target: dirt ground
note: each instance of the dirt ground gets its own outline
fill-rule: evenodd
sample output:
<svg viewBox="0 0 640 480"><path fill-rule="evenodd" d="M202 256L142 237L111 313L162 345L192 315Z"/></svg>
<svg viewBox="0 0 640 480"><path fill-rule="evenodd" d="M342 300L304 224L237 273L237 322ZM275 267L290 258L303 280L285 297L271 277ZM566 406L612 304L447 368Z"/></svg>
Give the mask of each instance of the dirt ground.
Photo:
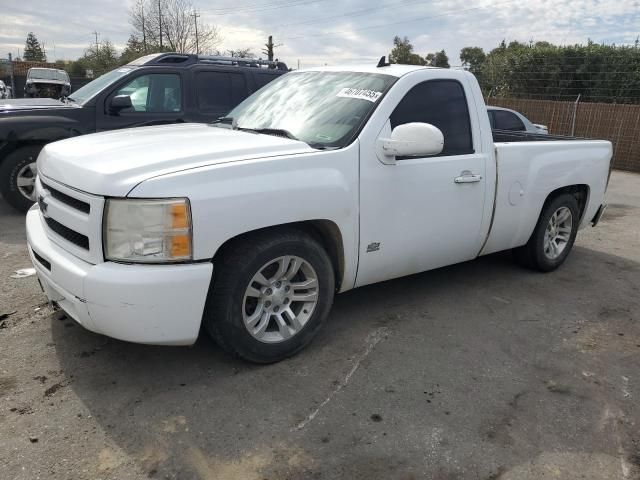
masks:
<svg viewBox="0 0 640 480"><path fill-rule="evenodd" d="M345 479L533 480L542 479L639 479L640 471L640 175L614 172L608 194L609 209L598 227L583 230L567 263L555 273L541 274L518 268L508 253L360 289L338 296L328 323L312 345L296 357L272 366L255 366L226 356L204 335L194 347L157 347L128 344L91 333L49 308L35 278L11 279L14 270L30 266L26 251L23 218L0 201L0 313L11 314L0 324L0 479L217 479L228 480Z"/></svg>

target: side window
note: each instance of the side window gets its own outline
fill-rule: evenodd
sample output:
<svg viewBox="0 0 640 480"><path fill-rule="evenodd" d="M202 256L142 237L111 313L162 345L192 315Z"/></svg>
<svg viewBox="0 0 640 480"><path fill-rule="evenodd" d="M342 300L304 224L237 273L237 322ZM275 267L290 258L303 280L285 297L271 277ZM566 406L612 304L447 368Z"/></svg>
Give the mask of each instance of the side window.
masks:
<svg viewBox="0 0 640 480"><path fill-rule="evenodd" d="M488 115L490 123L491 128L494 129L496 128L495 125L494 111L492 110L488 110Z"/></svg>
<svg viewBox="0 0 640 480"><path fill-rule="evenodd" d="M258 73L254 75L257 90L263 87L273 80L277 78L278 76L279 75L275 75L266 73Z"/></svg>
<svg viewBox="0 0 640 480"><path fill-rule="evenodd" d="M512 112L496 110L492 113L494 113L494 124L493 128L500 130L521 131L525 131L526 129L524 124L517 115L513 114Z"/></svg>
<svg viewBox="0 0 640 480"><path fill-rule="evenodd" d="M114 95L126 95L130 96L134 112L150 112L154 113L177 112L181 111L182 107L182 92L180 78L178 74L148 74L137 77L117 91Z"/></svg>
<svg viewBox="0 0 640 480"><path fill-rule="evenodd" d="M201 111L220 112L226 113L237 105L246 98L248 94L244 74L227 72L204 71L196 73L196 83L198 107Z"/></svg>
<svg viewBox="0 0 640 480"><path fill-rule="evenodd" d="M459 82L452 80L432 80L417 85L408 92L395 109L390 118L392 129L399 125L414 122L420 122L432 124L442 131L444 138L444 149L438 156L470 154L474 152L473 147L469 112L463 87Z"/></svg>

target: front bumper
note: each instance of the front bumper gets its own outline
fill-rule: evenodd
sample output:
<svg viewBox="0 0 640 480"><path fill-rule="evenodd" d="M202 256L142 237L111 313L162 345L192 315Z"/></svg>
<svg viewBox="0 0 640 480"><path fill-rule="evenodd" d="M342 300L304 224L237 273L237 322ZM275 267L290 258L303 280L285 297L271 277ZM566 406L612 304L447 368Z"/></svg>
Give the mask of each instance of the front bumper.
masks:
<svg viewBox="0 0 640 480"><path fill-rule="evenodd" d="M132 265L107 262L95 265L86 262L65 251L47 237L39 210L36 205L27 213L26 222L29 253L48 300L55 302L73 319L89 330L122 340L139 343L170 345L186 345L194 343L198 336L213 269L211 262L193 264L171 265Z"/></svg>

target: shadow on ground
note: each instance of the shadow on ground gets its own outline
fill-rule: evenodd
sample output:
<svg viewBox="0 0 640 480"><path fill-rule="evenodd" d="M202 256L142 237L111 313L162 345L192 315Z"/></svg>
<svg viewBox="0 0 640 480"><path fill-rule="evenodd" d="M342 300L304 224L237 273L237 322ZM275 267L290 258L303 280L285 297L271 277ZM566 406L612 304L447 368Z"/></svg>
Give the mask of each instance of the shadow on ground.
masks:
<svg viewBox="0 0 640 480"><path fill-rule="evenodd" d="M144 346L124 343L88 332L70 321L51 318L53 340L65 375L60 388L71 388L122 452L104 450L96 461L96 471L105 475L133 456L136 467L152 478L262 479L335 478L534 479L552 471L557 478L637 478L640 459L639 411L635 398L640 386L640 330L638 323L640 264L577 246L565 266L552 274L531 273L514 265L509 254L494 255L472 262L367 287L340 295L325 328L308 349L292 359L270 366L255 366L226 356L205 336L190 348Z"/></svg>

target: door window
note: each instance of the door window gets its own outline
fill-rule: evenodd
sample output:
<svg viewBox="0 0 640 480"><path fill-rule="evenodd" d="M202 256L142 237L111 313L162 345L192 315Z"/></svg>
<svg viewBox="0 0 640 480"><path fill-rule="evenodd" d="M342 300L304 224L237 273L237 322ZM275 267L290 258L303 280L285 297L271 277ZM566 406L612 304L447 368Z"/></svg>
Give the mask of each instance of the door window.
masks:
<svg viewBox="0 0 640 480"><path fill-rule="evenodd" d="M182 95L180 77L176 74L149 74L137 77L116 92L115 95L126 95L130 96L133 107L130 111L139 112L166 113L169 112L179 112L182 108Z"/></svg>
<svg viewBox="0 0 640 480"><path fill-rule="evenodd" d="M439 156L458 155L474 153L473 147L469 112L464 90L461 84L454 80L432 80L416 85L408 92L395 109L390 118L392 129L399 125L414 122L430 123L442 131L444 138L444 147ZM397 159L411 158L413 157L397 157Z"/></svg>
<svg viewBox="0 0 640 480"><path fill-rule="evenodd" d="M511 112L499 110L492 111L494 120L493 121L493 128L500 130L521 131L527 130L524 124L517 115Z"/></svg>
<svg viewBox="0 0 640 480"><path fill-rule="evenodd" d="M215 71L204 71L196 73L196 83L198 107L201 111L218 112L222 114L226 113L241 102L247 95L247 89L244 74L240 73L236 73Z"/></svg>

